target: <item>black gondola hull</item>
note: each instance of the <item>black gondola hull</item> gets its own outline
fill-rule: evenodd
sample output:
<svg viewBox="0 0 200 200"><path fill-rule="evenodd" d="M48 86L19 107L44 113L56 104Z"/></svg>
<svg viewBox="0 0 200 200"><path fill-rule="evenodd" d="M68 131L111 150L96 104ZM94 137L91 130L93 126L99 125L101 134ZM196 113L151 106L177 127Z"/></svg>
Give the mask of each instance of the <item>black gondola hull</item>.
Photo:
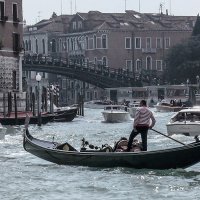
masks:
<svg viewBox="0 0 200 200"><path fill-rule="evenodd" d="M24 136L24 140L23 144L26 151L38 157L51 162L62 165L73 165L95 167L126 167L139 169L143 168L150 169L167 169L186 168L195 164L200 161L200 143L195 143L187 145L180 147L169 149L156 151L140 152L88 152L68 151L60 150L56 149L57 143L55 143L39 140L34 138L27 132Z"/></svg>

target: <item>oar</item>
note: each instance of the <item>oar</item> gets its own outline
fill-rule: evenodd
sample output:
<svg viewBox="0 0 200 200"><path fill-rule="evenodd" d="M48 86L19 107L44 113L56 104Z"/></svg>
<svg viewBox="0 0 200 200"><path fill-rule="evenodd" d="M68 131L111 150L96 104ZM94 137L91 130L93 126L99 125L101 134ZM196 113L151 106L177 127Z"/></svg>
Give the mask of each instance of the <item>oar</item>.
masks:
<svg viewBox="0 0 200 200"><path fill-rule="evenodd" d="M185 145L185 144L173 138L162 133L154 129L150 129L164 136L177 142L183 145Z"/></svg>

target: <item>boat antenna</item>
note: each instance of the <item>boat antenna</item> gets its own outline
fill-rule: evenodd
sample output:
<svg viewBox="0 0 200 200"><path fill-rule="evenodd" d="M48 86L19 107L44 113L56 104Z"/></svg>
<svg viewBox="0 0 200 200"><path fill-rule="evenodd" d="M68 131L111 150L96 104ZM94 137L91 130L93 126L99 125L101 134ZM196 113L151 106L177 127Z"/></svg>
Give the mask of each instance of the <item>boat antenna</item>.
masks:
<svg viewBox="0 0 200 200"><path fill-rule="evenodd" d="M139 1L139 14L140 12L140 0Z"/></svg>

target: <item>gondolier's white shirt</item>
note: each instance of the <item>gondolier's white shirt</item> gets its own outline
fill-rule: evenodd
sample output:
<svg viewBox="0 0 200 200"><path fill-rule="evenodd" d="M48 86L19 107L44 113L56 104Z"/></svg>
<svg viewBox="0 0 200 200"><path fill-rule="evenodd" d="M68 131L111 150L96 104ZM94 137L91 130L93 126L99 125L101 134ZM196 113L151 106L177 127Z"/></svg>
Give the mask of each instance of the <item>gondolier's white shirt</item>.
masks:
<svg viewBox="0 0 200 200"><path fill-rule="evenodd" d="M139 126L145 126L149 127L149 126L153 127L155 125L156 121L154 117L152 112L145 106L143 106L138 108L137 107L136 113L134 119L134 127Z"/></svg>

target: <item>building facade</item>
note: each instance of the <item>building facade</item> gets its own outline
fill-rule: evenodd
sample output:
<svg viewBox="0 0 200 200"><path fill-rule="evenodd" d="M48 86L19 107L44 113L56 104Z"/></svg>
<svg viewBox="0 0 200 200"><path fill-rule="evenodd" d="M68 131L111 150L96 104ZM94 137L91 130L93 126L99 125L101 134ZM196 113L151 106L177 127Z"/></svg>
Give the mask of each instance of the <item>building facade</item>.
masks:
<svg viewBox="0 0 200 200"><path fill-rule="evenodd" d="M18 102L20 107L24 107L24 95L22 91L22 58L23 54L22 41L23 28L22 5L22 0L0 0L0 87L1 103L0 110L3 111L3 98L5 99L8 92L13 92L18 94L17 98L23 100ZM6 106L4 103L4 109Z"/></svg>
<svg viewBox="0 0 200 200"><path fill-rule="evenodd" d="M71 16L55 16L48 20L43 20L37 24L31 27L32 32L24 32L24 44L26 52L47 55L54 59L65 60L66 63L71 62L90 64L94 64L97 68L101 65L104 69L125 71L132 74L134 77L145 85L166 84L164 74L166 67L165 60L169 50L173 46L190 37L196 20L195 16L173 16L161 13L153 14L136 12L132 10L128 10L124 13L102 13L98 11L91 11L87 13L77 13ZM82 83L76 80L72 80L60 76L54 80L58 80L61 87L61 98L63 102L69 101L71 104L77 96L77 91L85 96L85 100L100 99L104 97L104 93L100 90L86 83Z"/></svg>
<svg viewBox="0 0 200 200"><path fill-rule="evenodd" d="M157 14L145 14L132 11L127 11L124 13L103 13L96 11L91 11L87 13L77 13L71 21L69 31L66 35L58 36L58 40L67 41L67 48L69 59L79 61L83 60L87 63L102 64L112 69L121 69L132 73L136 79L140 79L150 86L154 80L163 84L164 80L163 74L166 69L165 59L170 48L175 45L186 39L191 35L196 19L196 17L188 16L179 17L161 13Z"/></svg>

